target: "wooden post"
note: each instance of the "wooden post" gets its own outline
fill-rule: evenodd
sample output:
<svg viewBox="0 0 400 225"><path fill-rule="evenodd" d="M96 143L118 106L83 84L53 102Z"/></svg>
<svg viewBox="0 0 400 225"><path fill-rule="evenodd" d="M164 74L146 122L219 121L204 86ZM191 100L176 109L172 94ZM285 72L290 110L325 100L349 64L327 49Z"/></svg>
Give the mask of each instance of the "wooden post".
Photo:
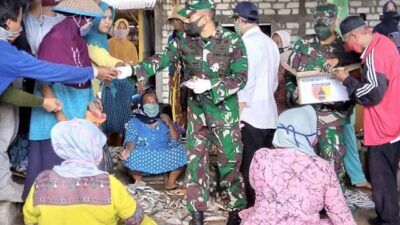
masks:
<svg viewBox="0 0 400 225"><path fill-rule="evenodd" d="M138 33L139 51L139 61L142 61L144 58L144 38L143 15L143 9L140 9L138 12Z"/></svg>

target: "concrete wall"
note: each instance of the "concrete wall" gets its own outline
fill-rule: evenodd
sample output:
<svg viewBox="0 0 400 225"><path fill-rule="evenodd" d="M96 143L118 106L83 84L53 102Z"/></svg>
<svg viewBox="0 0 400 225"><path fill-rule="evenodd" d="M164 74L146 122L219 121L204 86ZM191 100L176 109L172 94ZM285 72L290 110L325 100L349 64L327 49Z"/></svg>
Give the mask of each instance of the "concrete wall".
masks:
<svg viewBox="0 0 400 225"><path fill-rule="evenodd" d="M319 1L305 0L249 0L259 5L260 23L271 23L272 32L283 29L290 30L293 41L300 36L314 33L313 26L312 12L318 4L327 2L323 0ZM349 0L350 14L355 14L364 13L367 15L368 25L373 26L379 23L379 16L382 12L382 7L386 0ZM157 2L159 9L163 9L160 13L160 18L156 18L156 22L161 29L161 33L156 33L158 39L160 39L159 43L163 46L167 44L167 38L170 33L172 28L167 23L166 19L172 7L171 1L167 0L161 0ZM232 13L232 9L239 0L214 0L216 4L216 8L217 20L222 23L232 23L232 20L227 18ZM163 84L157 87L163 86L162 98L164 102L167 102L168 97L167 74L163 72L164 79L162 79Z"/></svg>

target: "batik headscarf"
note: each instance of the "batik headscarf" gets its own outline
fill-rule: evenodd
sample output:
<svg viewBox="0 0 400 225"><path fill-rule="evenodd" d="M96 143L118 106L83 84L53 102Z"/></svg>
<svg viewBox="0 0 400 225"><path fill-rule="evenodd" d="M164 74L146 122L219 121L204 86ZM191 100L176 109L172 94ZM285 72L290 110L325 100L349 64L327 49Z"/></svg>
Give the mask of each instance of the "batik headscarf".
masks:
<svg viewBox="0 0 400 225"><path fill-rule="evenodd" d="M135 116L137 118L144 123L149 124L151 124L158 121L160 118L160 114L159 112L156 116L152 117L148 115L144 112L144 96L151 93L154 94L156 94L155 93L151 91L146 91L148 92L144 92L140 97L139 105L139 109Z"/></svg>
<svg viewBox="0 0 400 225"><path fill-rule="evenodd" d="M53 169L56 173L63 177L70 178L77 178L95 176L106 172L99 170L97 165L99 165L103 157L103 147L106 143L106 136L90 121L82 119L72 119L74 120L59 122L51 129L51 140L54 151L60 158L64 159L60 166L54 166Z"/></svg>
<svg viewBox="0 0 400 225"><path fill-rule="evenodd" d="M317 116L315 111L313 107L309 106L302 106L304 107L295 108L284 111L278 118L278 123L276 131L274 135L273 142L273 146L280 148L285 148L294 150L302 152L312 156L316 155L314 151L314 145L317 139Z"/></svg>
<svg viewBox="0 0 400 225"><path fill-rule="evenodd" d="M105 34L99 31L99 26L101 22L101 20L105 17L98 17L93 20L93 26L89 33L85 36L85 40L87 41L87 44L90 44L98 46L105 49L109 52L109 47L108 43L107 34ZM104 2L99 2L99 6L102 10L104 12L108 9L110 9L112 13L112 17L114 21L115 15L115 11L111 6Z"/></svg>

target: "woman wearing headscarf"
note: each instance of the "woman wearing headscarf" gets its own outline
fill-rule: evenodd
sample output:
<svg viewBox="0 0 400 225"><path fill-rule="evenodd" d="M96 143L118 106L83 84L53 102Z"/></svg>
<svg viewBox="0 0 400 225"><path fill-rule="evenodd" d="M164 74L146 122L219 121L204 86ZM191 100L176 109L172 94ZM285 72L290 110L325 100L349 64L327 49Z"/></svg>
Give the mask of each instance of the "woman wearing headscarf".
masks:
<svg viewBox="0 0 400 225"><path fill-rule="evenodd" d="M131 117L131 106L132 96L136 94L134 81L130 78L119 80L115 80L110 82L106 82L101 85L101 99L103 107L103 112L107 115L107 119L101 129L107 134L115 134L121 140L125 127L124 127ZM92 63L98 66L120 67L125 65L124 64L123 60L111 56L109 52L109 46L107 36L111 28L115 13L113 8L104 2L100 2L99 6L104 13L104 17L95 18L93 21L93 27L85 38L88 44L89 54ZM122 141L118 141L117 145L122 145Z"/></svg>
<svg viewBox="0 0 400 225"><path fill-rule="evenodd" d="M52 10L52 7L56 5L60 0L30 0L28 10L25 11L23 21L24 27L20 37L16 41L22 37L19 43L25 43L23 46L19 45L18 49L32 53L35 57L40 44L43 38L50 30L54 25L63 20L65 16L57 13ZM26 174L28 159L29 127L31 115L31 109L24 107L19 109L19 119L20 121L17 136L9 149L10 161L17 172L24 174ZM8 95L20 101L25 100L29 105L42 99L41 96L32 96L39 99L32 101L32 97L23 93L13 92L13 95ZM35 81L31 79L24 79L21 86L23 90L33 93Z"/></svg>
<svg viewBox="0 0 400 225"><path fill-rule="evenodd" d="M126 225L157 225L152 219L145 215L141 206L129 194L123 184L114 177L105 172L98 169L97 167L102 159L102 148L106 142L106 136L92 123L83 119L72 119L74 120L60 122L51 129L51 142L55 152L63 161L61 165L55 166L50 170L43 171L38 177L30 190L29 195L23 208L24 220L25 224L51 225L55 224L74 225L82 224L99 225L117 225L120 218Z"/></svg>
<svg viewBox="0 0 400 225"><path fill-rule="evenodd" d="M396 3L393 1L389 1L384 4L383 9L383 16L381 16L381 23L377 24L374 28L373 31L379 33L383 35L388 36L391 34L399 31L398 27L400 14L398 14L397 9Z"/></svg>
<svg viewBox="0 0 400 225"><path fill-rule="evenodd" d="M53 84L37 83L35 90L36 95L42 95L46 97L53 96L60 100L63 105L63 110L55 113L49 113L41 109L36 108L32 110L29 139L30 140L28 170L23 193L23 199L25 198L33 182L39 173L45 170L50 169L55 165L60 164L62 160L54 152L50 140L50 129L59 121L75 118L84 118L88 109L93 112L97 111L90 79L82 83L69 85L59 84ZM66 13L67 17L52 28L43 39L38 51L38 58L44 60L55 63L64 64L80 67L91 66L87 45L83 37L90 28L92 17L101 17L103 13L99 7L91 0L80 1L78 0L64 0L52 9L58 12Z"/></svg>
<svg viewBox="0 0 400 225"><path fill-rule="evenodd" d="M175 194L181 193L176 181L179 176L183 171L183 167L187 164L186 151L181 142L179 133L176 129L174 124L169 116L165 114L160 114L159 107L156 96L154 92L146 92L141 96L140 103L140 108L138 113L128 123L125 142L125 149L121 154L121 159L126 160L123 165L130 170L136 185L143 185L142 178L144 174L160 174L170 172L166 188Z"/></svg>
<svg viewBox="0 0 400 225"><path fill-rule="evenodd" d="M317 116L315 111L310 105L285 111L278 117L278 126L274 136L273 143L276 149L261 149L257 151L253 159L250 170L250 182L256 193L256 205L239 213L242 220L242 225L284 225L288 224L305 225L356 225L351 213L347 205L338 180L333 168L329 163L315 154L314 147L317 140ZM322 210L326 211L328 219L321 219L320 214Z"/></svg>
<svg viewBox="0 0 400 225"><path fill-rule="evenodd" d="M128 40L129 30L130 30L129 26L129 22L125 19L119 19L115 22L114 27L114 37L110 39L108 41L110 49L110 53L112 56L122 60L127 63L132 64L136 64L138 61L138 55L137 50L135 46L132 42Z"/></svg>
<svg viewBox="0 0 400 225"><path fill-rule="evenodd" d="M278 114L279 114L284 111L287 107L287 99L285 83L286 71L282 66L280 66L278 74L278 86L276 91L275 92L275 98L277 105L278 110ZM279 49L281 56L281 62L287 60L288 54L288 49L290 45L291 40L289 32L286 30L280 30L273 33L272 38L277 45Z"/></svg>

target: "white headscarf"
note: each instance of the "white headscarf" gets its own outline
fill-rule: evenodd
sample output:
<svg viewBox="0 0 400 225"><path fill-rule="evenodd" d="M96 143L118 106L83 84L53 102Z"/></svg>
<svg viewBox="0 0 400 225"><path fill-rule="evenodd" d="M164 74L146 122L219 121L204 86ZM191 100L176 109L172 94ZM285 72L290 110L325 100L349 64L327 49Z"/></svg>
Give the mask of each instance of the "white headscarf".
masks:
<svg viewBox="0 0 400 225"><path fill-rule="evenodd" d="M291 40L290 33L286 30L280 30L275 32L274 32L272 36L271 37L275 34L276 34L281 38L282 44L282 48L285 49L289 47L291 42Z"/></svg>
<svg viewBox="0 0 400 225"><path fill-rule="evenodd" d="M52 145L56 154L63 159L65 159L60 166L54 166L53 169L56 173L63 177L70 178L76 178L93 176L101 174L106 172L99 170L97 166L101 161L103 156L103 147L106 142L106 137L92 122L82 119L72 119L74 120L60 122L53 127L51 131L51 137Z"/></svg>
<svg viewBox="0 0 400 225"><path fill-rule="evenodd" d="M308 105L306 106L300 107L287 110L280 114L278 118L278 124L273 140L273 146L280 148L286 148L295 150L300 151L309 155L316 156L313 146L317 138L317 116L315 111L313 107Z"/></svg>

